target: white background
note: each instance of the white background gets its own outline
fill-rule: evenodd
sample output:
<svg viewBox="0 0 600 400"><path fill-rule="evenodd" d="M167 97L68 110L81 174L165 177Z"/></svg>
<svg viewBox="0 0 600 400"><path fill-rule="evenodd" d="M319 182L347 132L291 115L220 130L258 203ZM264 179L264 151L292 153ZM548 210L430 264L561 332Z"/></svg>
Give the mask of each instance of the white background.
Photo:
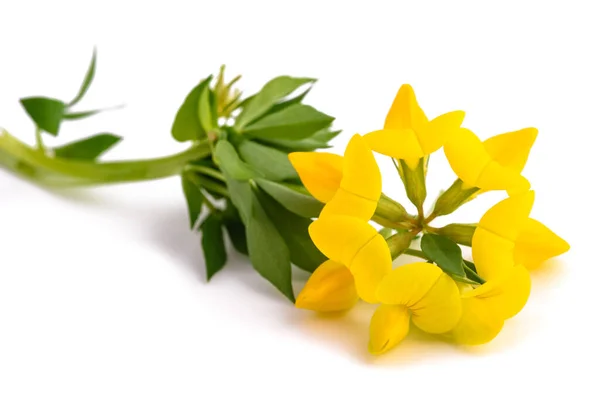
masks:
<svg viewBox="0 0 600 400"><path fill-rule="evenodd" d="M177 178L83 191L50 193L0 171L0 399L94 399L349 398L540 398L549 394L585 399L600 398L597 377L599 353L598 246L597 186L600 97L600 28L596 1L437 2L217 1L4 1L0 1L0 125L32 144L34 129L17 102L21 96L44 95L69 100L77 90L95 44L99 52L97 78L81 107L90 108L125 103L127 108L63 127L60 142L108 130L127 137L107 159L161 156L186 148L169 137L172 118L185 95L200 78L216 71L222 62L245 76L241 83L249 94L275 75L313 76L320 79L307 101L337 118L335 126L345 130L332 150L340 154L352 133L379 129L399 85L410 82L429 117L460 108L468 113L464 124L482 137L533 125L541 130L525 172L537 193L533 214L569 241L573 249L535 275L530 303L490 345L465 349L414 333L394 352L376 359L367 354L369 308L362 306L342 318L325 319L294 308L252 270L247 260L232 253L227 268L206 285L198 236L188 231L184 199ZM433 156L428 185L433 196L454 180L441 152ZM504 194L496 193L477 199L447 221L472 222ZM385 192L405 202L400 183L384 159ZM300 289L307 275L296 271L296 288Z"/></svg>

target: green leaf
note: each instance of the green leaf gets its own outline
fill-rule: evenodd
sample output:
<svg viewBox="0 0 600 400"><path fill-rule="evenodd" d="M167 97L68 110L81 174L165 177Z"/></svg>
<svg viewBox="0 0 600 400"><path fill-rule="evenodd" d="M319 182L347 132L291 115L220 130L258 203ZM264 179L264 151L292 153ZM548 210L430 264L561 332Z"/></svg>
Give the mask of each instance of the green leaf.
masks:
<svg viewBox="0 0 600 400"><path fill-rule="evenodd" d="M277 183L259 178L255 180L259 187L265 191L287 209L293 213L308 218L318 217L324 205L309 194L302 186L282 183Z"/></svg>
<svg viewBox="0 0 600 400"><path fill-rule="evenodd" d="M219 271L223 268L227 260L227 256L223 236L223 223L220 217L215 214L209 214L205 219L200 226L202 237L201 241L205 262L207 277L207 282Z"/></svg>
<svg viewBox="0 0 600 400"><path fill-rule="evenodd" d="M297 174L289 160L287 154L279 150L248 140L243 140L237 147L240 154L241 158L257 171L261 173L266 179L277 181L289 179L298 178Z"/></svg>
<svg viewBox="0 0 600 400"><path fill-rule="evenodd" d="M43 97L30 97L20 99L21 104L34 122L39 128L57 137L60 127L60 125L64 115L65 105L62 101L55 99Z"/></svg>
<svg viewBox="0 0 600 400"><path fill-rule="evenodd" d="M273 79L264 85L264 87L246 103L242 111L236 120L235 129L241 129L261 117L273 106L281 99L295 91L299 87L307 83L312 83L316 79L308 78L295 78L287 76L281 76Z"/></svg>
<svg viewBox="0 0 600 400"><path fill-rule="evenodd" d="M79 112L67 112L63 115L63 119L66 120L77 120L86 118L97 114L103 112L123 107L121 106L114 106L116 107L111 107L100 109L83 111Z"/></svg>
<svg viewBox="0 0 600 400"><path fill-rule="evenodd" d="M198 105L198 117L201 125L204 131L207 132L213 130L216 126L215 122L216 118L213 115L212 106L211 102L212 92L207 84L202 90L200 94Z"/></svg>
<svg viewBox="0 0 600 400"><path fill-rule="evenodd" d="M275 113L280 111L292 105L301 103L306 96L310 91L312 87L310 87L304 91L300 94L288 100L282 101L272 106L265 114L266 115Z"/></svg>
<svg viewBox="0 0 600 400"><path fill-rule="evenodd" d="M225 209L223 213L225 227L226 227L230 240L236 250L240 253L248 255L247 240L246 241L245 227L237 210L230 199L227 199Z"/></svg>
<svg viewBox="0 0 600 400"><path fill-rule="evenodd" d="M202 209L203 201L203 196L200 190L202 189L194 182L191 174L184 173L181 177L181 181L184 194L186 198L187 206L188 210L189 222L190 229L193 229L200 214Z"/></svg>
<svg viewBox="0 0 600 400"><path fill-rule="evenodd" d="M251 215L246 226L246 234L250 259L254 268L262 276L270 282L291 301L295 301L294 295L291 283L291 271L290 256L288 248L284 240L275 226L271 221L265 211L260 204L257 198L253 194L251 208Z"/></svg>
<svg viewBox="0 0 600 400"><path fill-rule="evenodd" d="M107 133L102 133L81 140L75 141L53 149L55 156L61 158L88 160L94 160L114 146L122 140L122 137Z"/></svg>
<svg viewBox="0 0 600 400"><path fill-rule="evenodd" d="M241 219L246 226L248 224L251 217L253 196L251 187L249 182L238 181L230 177L225 173L227 187L233 204L238 211Z"/></svg>
<svg viewBox="0 0 600 400"><path fill-rule="evenodd" d="M242 133L246 134L259 138L288 139L286 140L300 140L311 136L316 132L328 126L333 122L334 118L318 111L310 106L299 104L295 104L278 112L268 115L243 129Z"/></svg>
<svg viewBox="0 0 600 400"><path fill-rule="evenodd" d="M256 194L260 202L267 214L273 222L287 245L290 255L291 262L300 268L309 272L313 272L317 267L327 259L314 245L308 233L308 228L312 221L311 219L301 217L289 211L272 198L262 191L258 191Z"/></svg>
<svg viewBox="0 0 600 400"><path fill-rule="evenodd" d="M76 96L67 106L70 107L76 104L83 98L90 86L93 80L95 74L97 55L96 49L94 47L93 55L89 66L86 74L83 81L78 93Z"/></svg>
<svg viewBox="0 0 600 400"><path fill-rule="evenodd" d="M187 96L176 114L171 130L172 135L175 140L181 142L200 139L206 136L206 132L200 121L199 110L200 98L205 88L207 88L212 79L212 75L199 83Z"/></svg>
<svg viewBox="0 0 600 400"><path fill-rule="evenodd" d="M461 250L459 246L451 240L443 236L432 234L425 234L421 240L421 248L427 257L433 261L443 270L449 274L460 277L465 277L465 272L462 266L463 259Z"/></svg>
<svg viewBox="0 0 600 400"><path fill-rule="evenodd" d="M241 159L232 144L225 140L219 140L215 148L215 153L214 153L216 161L223 172L230 177L237 180L248 180L256 176L256 172Z"/></svg>

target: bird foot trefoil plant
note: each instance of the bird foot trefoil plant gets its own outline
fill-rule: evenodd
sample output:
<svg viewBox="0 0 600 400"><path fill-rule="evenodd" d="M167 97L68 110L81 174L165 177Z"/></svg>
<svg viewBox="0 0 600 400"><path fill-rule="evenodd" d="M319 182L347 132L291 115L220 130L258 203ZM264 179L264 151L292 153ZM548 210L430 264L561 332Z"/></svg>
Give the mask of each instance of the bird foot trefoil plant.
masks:
<svg viewBox="0 0 600 400"><path fill-rule="evenodd" d="M343 156L321 151L340 132L332 129L333 118L303 103L316 79L281 76L268 81L259 92L245 97L235 86L241 77L226 81L223 66L218 75L201 80L184 99L174 119L170 135L177 141L189 143L187 150L162 158L125 161L102 161L102 156L123 138L111 133L100 133L59 146L48 145L48 135L57 137L62 125L109 110L80 110L78 106L90 87L96 71L96 52L77 95L69 102L47 97L29 97L19 100L34 124L35 146L31 146L0 129L0 167L47 188L79 187L148 180L179 176L187 204L190 230L200 232L208 280L226 265L226 235L236 250L248 256L254 269L299 308L323 312L347 311L360 301L378 305L371 320L369 351L374 354L385 353L403 340L412 324L423 331L448 337L460 344L482 344L491 341L501 330L505 321L518 313L528 300L531 284L528 270L568 250L570 246L542 223L529 217L535 195L521 173L538 132L533 127L502 134L483 141L462 125L465 114L459 110L428 120L409 85L401 86L382 129L351 137ZM431 213L424 213L429 157L441 148L458 179L438 197ZM454 223L436 228L435 218L450 214L483 192L504 190L509 196L486 212L478 223ZM410 214L405 207L382 192L382 178L373 152L391 157L415 212ZM291 281L292 264L312 274L296 298ZM393 261L404 254L423 260L393 268ZM463 256L461 246L472 246L472 261Z"/></svg>

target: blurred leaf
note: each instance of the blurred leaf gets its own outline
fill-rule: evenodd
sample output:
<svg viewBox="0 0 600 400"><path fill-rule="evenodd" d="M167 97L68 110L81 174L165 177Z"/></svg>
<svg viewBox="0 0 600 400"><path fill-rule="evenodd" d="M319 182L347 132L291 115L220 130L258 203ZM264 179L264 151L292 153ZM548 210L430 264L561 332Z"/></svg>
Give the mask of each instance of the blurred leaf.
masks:
<svg viewBox="0 0 600 400"><path fill-rule="evenodd" d="M248 224L251 217L253 196L251 187L249 182L238 181L229 177L225 172L227 187L231 197L231 201L239 213L241 219L246 226Z"/></svg>
<svg viewBox="0 0 600 400"><path fill-rule="evenodd" d="M271 221L256 197L252 194L251 215L246 227L246 232L249 254L253 267L262 276L270 282L291 301L295 301L294 295L291 283L291 268L289 251L284 240L275 226Z"/></svg>
<svg viewBox="0 0 600 400"><path fill-rule="evenodd" d="M200 98L204 90L209 84L212 78L212 75L199 83L187 96L176 114L171 130L172 135L175 140L181 142L200 139L206 136L206 132L200 122L199 109Z"/></svg>
<svg viewBox="0 0 600 400"><path fill-rule="evenodd" d="M463 268L468 279L475 282L479 284L482 284L486 282L477 274L477 270L475 264L467 260L463 260Z"/></svg>
<svg viewBox="0 0 600 400"><path fill-rule="evenodd" d="M222 171L228 176L234 179L243 181L248 180L256 176L256 172L241 159L232 144L225 140L219 140L216 146L214 155L217 162Z"/></svg>
<svg viewBox="0 0 600 400"><path fill-rule="evenodd" d="M277 103L270 108L265 114L266 115L275 113L280 111L292 105L301 103L306 96L310 91L312 87L310 87L304 91L300 94L288 100L282 101Z"/></svg>
<svg viewBox="0 0 600 400"><path fill-rule="evenodd" d="M97 56L97 52L94 47L93 55L89 66L86 74L83 81L78 93L76 97L66 106L71 107L78 103L84 96L89 88L93 80L95 73Z"/></svg>
<svg viewBox="0 0 600 400"><path fill-rule="evenodd" d="M55 148L53 149L55 157L64 158L86 160L94 160L114 146L122 140L122 137L107 133L102 133L81 140L72 142Z"/></svg>
<svg viewBox="0 0 600 400"><path fill-rule="evenodd" d="M191 174L185 173L181 175L181 181L184 194L186 198L187 206L188 210L189 222L190 229L193 229L200 214L202 209L203 201L203 197L201 193L201 189L193 180Z"/></svg>
<svg viewBox="0 0 600 400"><path fill-rule="evenodd" d="M60 127L60 125L64 115L65 105L62 101L55 99L43 97L31 97L20 99L21 104L34 122L39 128L57 137Z"/></svg>
<svg viewBox="0 0 600 400"><path fill-rule="evenodd" d="M263 115L282 98L290 94L304 84L316 81L311 78L295 78L287 76L281 76L273 79L265 84L258 93L248 100L239 116L237 117L235 127L239 130L256 120Z"/></svg>
<svg viewBox="0 0 600 400"><path fill-rule="evenodd" d="M269 115L246 127L242 132L253 137L294 140L300 140L309 137L318 131L328 126L333 122L334 118L320 112L310 106L299 104L295 104L275 113Z"/></svg>
<svg viewBox="0 0 600 400"><path fill-rule="evenodd" d="M465 272L462 266L462 262L463 262L461 249L455 242L443 236L432 234L424 234L421 240L421 248L427 257L433 261L443 270L449 274L460 277L465 277Z"/></svg>
<svg viewBox="0 0 600 400"><path fill-rule="evenodd" d="M227 256L223 236L223 224L221 218L215 214L209 214L205 219L200 226L202 233L202 237L201 242L205 261L207 280L208 281L219 271L223 268L227 260Z"/></svg>
<svg viewBox="0 0 600 400"><path fill-rule="evenodd" d="M240 154L241 158L257 171L261 173L266 178L270 180L278 181L295 178L298 178L298 175L290 162L286 153L249 140L244 140L237 147Z"/></svg>
<svg viewBox="0 0 600 400"><path fill-rule="evenodd" d="M288 210L300 216L308 218L318 217L324 205L309 194L305 190L302 186L282 183L277 183L259 178L255 180L258 185L262 189L275 199Z"/></svg>
<svg viewBox="0 0 600 400"><path fill-rule="evenodd" d="M109 107L101 109L83 111L79 112L67 112L63 115L63 119L66 120L77 120L86 118L95 115L99 113L121 108L123 106L116 106L114 107Z"/></svg>
<svg viewBox="0 0 600 400"><path fill-rule="evenodd" d="M208 85L202 89L199 97L198 106L198 117L201 125L204 131L207 132L213 130L217 126L215 123L215 117L213 117L213 112L211 102L212 91L210 89Z"/></svg>
<svg viewBox="0 0 600 400"><path fill-rule="evenodd" d="M241 219L241 217L238 211L235 207L230 199L227 199L225 208L223 214L225 226L228 232L229 237L235 249L240 253L248 255L247 240L246 241L245 227Z"/></svg>
<svg viewBox="0 0 600 400"><path fill-rule="evenodd" d="M308 272L312 272L322 263L328 259L314 245L308 233L308 227L313 220L301 217L289 211L268 195L262 191L258 191L257 196L261 204L283 238L289 250L291 261L293 264Z"/></svg>
<svg viewBox="0 0 600 400"><path fill-rule="evenodd" d="M312 136L305 139L299 140L272 139L270 138L260 138L259 140L288 152L299 151L313 151L317 149L323 149L332 147L328 144L329 138L333 138L339 134L342 130L334 131L329 131L329 129L322 129Z"/></svg>

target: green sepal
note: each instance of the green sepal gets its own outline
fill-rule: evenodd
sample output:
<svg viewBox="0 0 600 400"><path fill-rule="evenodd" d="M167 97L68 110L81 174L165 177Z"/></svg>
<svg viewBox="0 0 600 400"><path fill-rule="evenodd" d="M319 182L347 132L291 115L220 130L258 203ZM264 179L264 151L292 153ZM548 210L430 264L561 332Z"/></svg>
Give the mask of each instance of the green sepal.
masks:
<svg viewBox="0 0 600 400"><path fill-rule="evenodd" d="M227 255L224 242L223 231L223 222L221 217L214 213L210 213L199 226L202 233L201 243L204 255L207 281L208 281L219 271L223 268L227 260Z"/></svg>
<svg viewBox="0 0 600 400"><path fill-rule="evenodd" d="M57 137L65 110L65 104L61 101L56 99L44 97L30 97L20 99L20 101L25 110L38 128Z"/></svg>
<svg viewBox="0 0 600 400"><path fill-rule="evenodd" d="M433 213L437 216L441 216L450 214L456 210L465 203L476 193L481 189L474 187L463 189L463 180L457 179L450 187L439 196L435 203Z"/></svg>
<svg viewBox="0 0 600 400"><path fill-rule="evenodd" d="M404 160L399 160L399 169L401 167L403 180L405 187L407 196L412 203L416 206L418 210L422 210L424 201L427 195L425 182L424 159L421 158L416 168L412 169L408 166Z"/></svg>
<svg viewBox="0 0 600 400"><path fill-rule="evenodd" d="M471 247L472 245L472 238L477 227L477 223L471 224L464 224L452 223L436 230L437 234L445 236L449 238L453 241L459 244Z"/></svg>
<svg viewBox="0 0 600 400"><path fill-rule="evenodd" d="M121 141L122 137L108 133L102 133L80 140L76 141L57 147L53 148L53 152L56 157L61 158L75 159L92 161L97 159L101 155L113 147Z"/></svg>

